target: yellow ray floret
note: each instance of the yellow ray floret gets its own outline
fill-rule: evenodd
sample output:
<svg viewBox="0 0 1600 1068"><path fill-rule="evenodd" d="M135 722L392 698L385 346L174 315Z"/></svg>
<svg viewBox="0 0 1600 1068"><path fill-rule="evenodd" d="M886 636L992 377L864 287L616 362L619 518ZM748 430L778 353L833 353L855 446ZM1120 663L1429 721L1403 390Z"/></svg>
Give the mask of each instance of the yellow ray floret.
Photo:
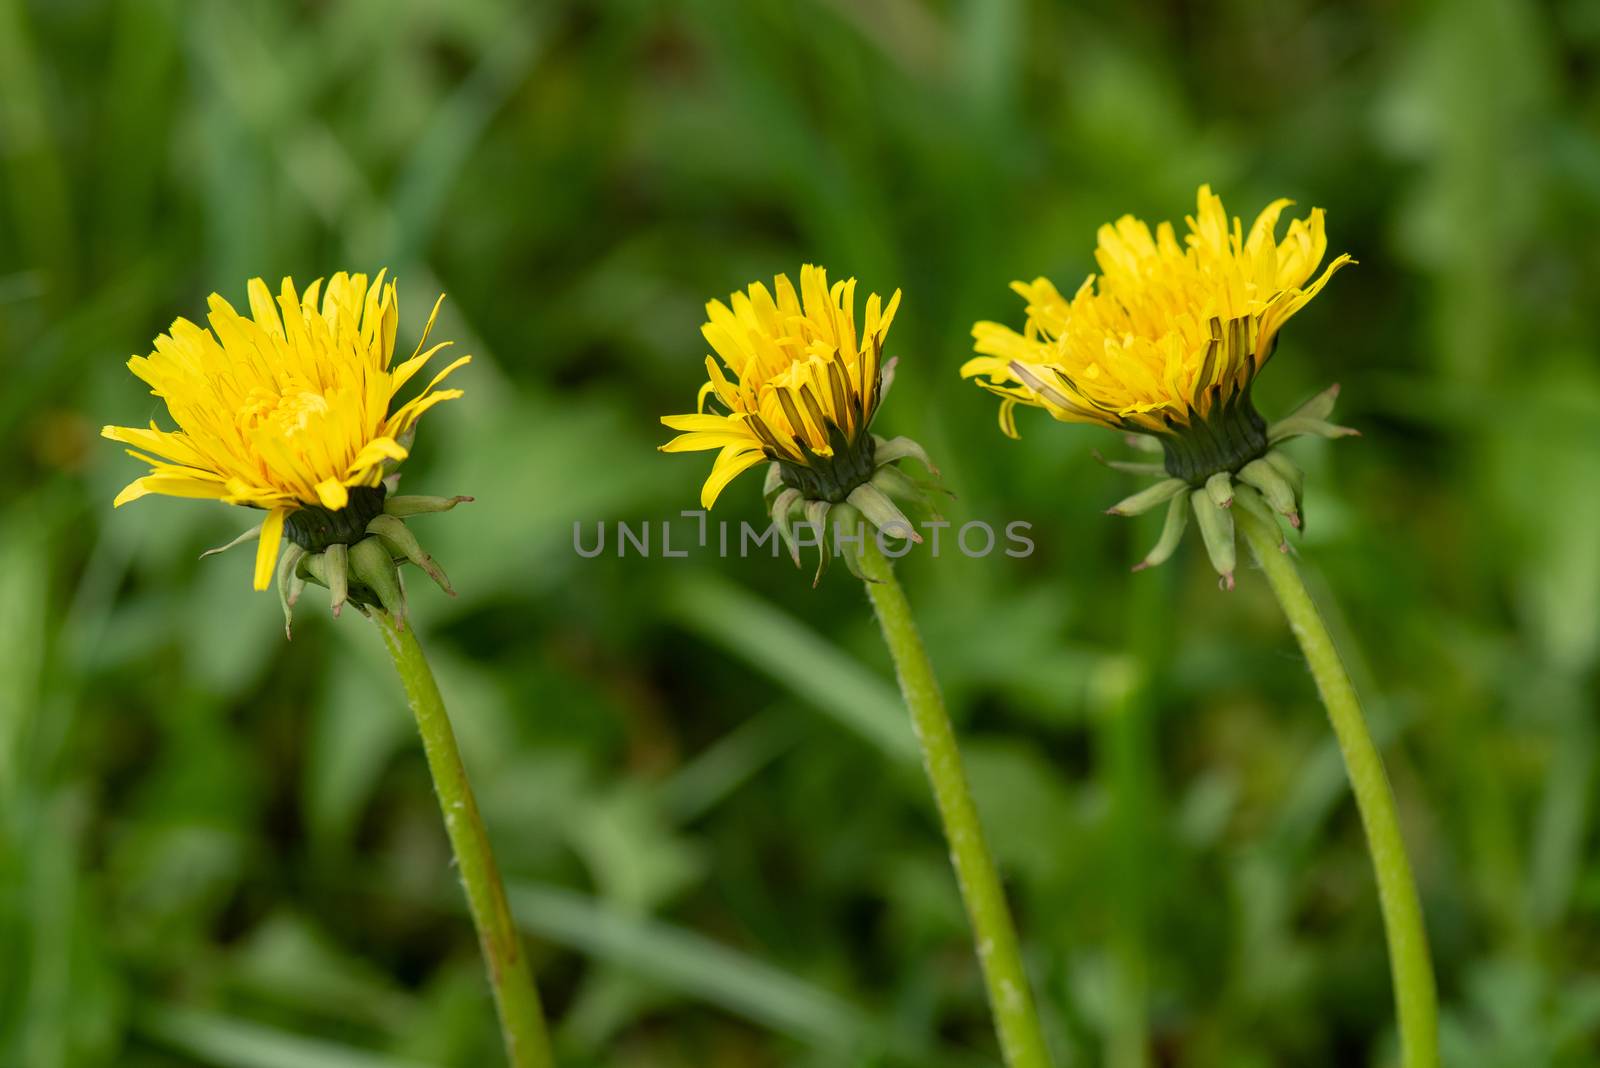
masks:
<svg viewBox="0 0 1600 1068"><path fill-rule="evenodd" d="M667 452L721 450L701 493L702 506L709 510L724 487L741 472L766 459L804 467L856 443L867 433L881 396L882 346L900 300L898 289L885 307L876 293L868 297L859 333L854 312L855 279L829 284L823 268L805 264L798 293L786 275L777 276L771 291L760 281L731 296L729 304L711 300L702 334L717 356L706 356L708 381L701 387L697 413L662 417L663 424L682 433L660 448Z"/></svg>
<svg viewBox="0 0 1600 1068"><path fill-rule="evenodd" d="M1156 433L1183 426L1244 390L1270 357L1280 328L1352 257L1340 254L1311 282L1328 249L1322 208L1291 222L1281 241L1274 236L1279 217L1291 201L1274 200L1245 232L1237 216L1230 221L1219 198L1202 185L1196 215L1186 219L1188 231L1181 244L1169 222L1155 229L1129 215L1099 229L1096 254L1100 275L1090 275L1069 301L1046 278L1011 285L1027 302L1024 332L993 322L979 322L972 328L977 353L960 371L1002 398L1001 427L1015 437L1014 408L1018 403L1042 407L1057 419Z"/></svg>
<svg viewBox="0 0 1600 1068"><path fill-rule="evenodd" d="M378 487L388 466L406 458L414 423L432 405L461 396L461 390L436 388L445 377L471 359L463 356L446 367L414 398L390 411L395 395L448 341L423 350L440 305L437 301L413 356L391 367L398 319L396 288L381 272L374 279L341 272L300 292L287 277L276 299L259 277L247 283L250 316L241 315L218 293L209 297L209 329L182 318L155 340L153 353L131 358L128 366L165 403L177 431L106 426L102 436L133 446L129 453L151 465L149 474L130 483L115 499L116 506L149 494L211 499L268 510L261 531L254 580L256 589L268 588L286 517L302 508L344 509L351 487Z"/></svg>

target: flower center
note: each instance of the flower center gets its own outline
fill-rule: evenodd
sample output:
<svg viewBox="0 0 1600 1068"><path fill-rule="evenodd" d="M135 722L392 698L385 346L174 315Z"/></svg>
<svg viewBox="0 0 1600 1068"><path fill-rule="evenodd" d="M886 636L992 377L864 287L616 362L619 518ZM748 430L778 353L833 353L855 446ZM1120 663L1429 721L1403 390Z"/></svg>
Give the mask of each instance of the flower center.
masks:
<svg viewBox="0 0 1600 1068"><path fill-rule="evenodd" d="M279 436L287 437L302 433L327 420L333 409L330 399L319 392L303 388L290 388L280 393L258 388L253 390L238 414L239 424L248 430L266 429Z"/></svg>

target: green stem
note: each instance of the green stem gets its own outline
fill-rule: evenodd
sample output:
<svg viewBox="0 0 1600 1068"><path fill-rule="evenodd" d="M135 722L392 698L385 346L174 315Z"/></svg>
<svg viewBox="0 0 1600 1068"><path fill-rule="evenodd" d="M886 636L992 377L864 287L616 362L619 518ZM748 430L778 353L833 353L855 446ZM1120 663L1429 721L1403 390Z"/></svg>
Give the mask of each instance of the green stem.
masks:
<svg viewBox="0 0 1600 1068"><path fill-rule="evenodd" d="M510 1068L549 1068L554 1065L540 1002L491 848L438 686L411 627L398 626L384 611L371 612L394 663L415 716L449 838L477 932L499 1018Z"/></svg>
<svg viewBox="0 0 1600 1068"><path fill-rule="evenodd" d="M1279 550L1279 532L1244 508L1233 508L1235 521L1254 551L1306 657L1336 735L1364 827L1375 872L1389 950L1404 1068L1436 1068L1439 1062L1436 987L1417 890L1398 821L1395 800L1378 751L1367 728L1360 702L1326 627L1291 557Z"/></svg>
<svg viewBox="0 0 1600 1068"><path fill-rule="evenodd" d="M895 665L903 696L909 710L949 845L951 858L973 931L1003 1057L1009 1068L1049 1068L1051 1062L1021 957L1018 940L997 870L987 847L963 767L952 724L903 591L869 531L860 560L866 586Z"/></svg>

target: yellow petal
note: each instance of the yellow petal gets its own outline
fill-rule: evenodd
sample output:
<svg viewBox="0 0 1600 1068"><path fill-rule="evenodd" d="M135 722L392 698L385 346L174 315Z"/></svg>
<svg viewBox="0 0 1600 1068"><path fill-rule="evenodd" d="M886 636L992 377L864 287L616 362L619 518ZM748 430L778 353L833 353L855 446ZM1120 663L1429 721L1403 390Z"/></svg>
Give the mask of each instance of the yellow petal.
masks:
<svg viewBox="0 0 1600 1068"><path fill-rule="evenodd" d="M1016 428L1015 415L1015 409L1018 403L1016 399L1009 397L1002 399L999 412L999 423L1002 431L1008 438L1019 439L1020 435Z"/></svg>
<svg viewBox="0 0 1600 1068"><path fill-rule="evenodd" d="M263 279L258 277L250 280L246 286L253 319L255 323L270 335L281 340L285 337L283 326L278 314L278 309Z"/></svg>
<svg viewBox="0 0 1600 1068"><path fill-rule="evenodd" d="M1001 382L1012 378L1009 359L986 355L981 355L967 359L959 369L960 377L969 378L986 375L994 382Z"/></svg>
<svg viewBox="0 0 1600 1068"><path fill-rule="evenodd" d="M470 363L473 358L469 355L465 355L452 362L439 372L435 376L422 391L423 396L428 394L453 372L463 366Z"/></svg>
<svg viewBox="0 0 1600 1068"><path fill-rule="evenodd" d="M343 509L348 502L348 491L345 485L339 480L331 478L320 482L315 487L316 492L323 506L331 510Z"/></svg>
<svg viewBox="0 0 1600 1068"><path fill-rule="evenodd" d="M901 301L901 291L897 288L882 312L876 332L880 339L886 335L895 316Z"/></svg>
<svg viewBox="0 0 1600 1068"><path fill-rule="evenodd" d="M269 588L276 563L285 521L290 510L286 508L275 508L269 513L260 530L258 549L256 557L253 586L256 591L263 591Z"/></svg>
<svg viewBox="0 0 1600 1068"><path fill-rule="evenodd" d="M708 355L705 360L705 364L709 378L708 384L721 402L730 410L736 409L738 402L738 393L729 382L714 357ZM703 402L698 408L703 411ZM702 392L702 403L705 396Z"/></svg>
<svg viewBox="0 0 1600 1068"><path fill-rule="evenodd" d="M382 464L386 460L400 462L408 458L408 451L392 437L384 436L373 439L364 446L346 470L346 476L354 476L367 468Z"/></svg>
<svg viewBox="0 0 1600 1068"><path fill-rule="evenodd" d="M702 487L701 499L702 507L709 511L724 488L739 474L763 460L764 456L760 449L738 444L730 444L724 449L715 462L711 473Z"/></svg>
<svg viewBox="0 0 1600 1068"><path fill-rule="evenodd" d="M725 431L723 432L696 432L681 434L658 447L661 452L671 453L701 451L737 445L751 447L760 447L760 441L748 432Z"/></svg>
<svg viewBox="0 0 1600 1068"><path fill-rule="evenodd" d="M441 293L437 299L423 328L413 358L417 355L421 354L437 318L446 294Z"/></svg>
<svg viewBox="0 0 1600 1068"><path fill-rule="evenodd" d="M669 429L684 431L729 432L738 427L737 421L727 416L704 413L662 416L660 422Z"/></svg>
<svg viewBox="0 0 1600 1068"><path fill-rule="evenodd" d="M145 451L158 454L170 461L187 466L195 466L204 463L185 435L160 431L152 425L149 429L113 426L103 426L101 433L102 437L134 446Z"/></svg>
<svg viewBox="0 0 1600 1068"><path fill-rule="evenodd" d="M149 494L197 499L220 499L228 495L225 487L218 482L181 476L167 475L151 475L134 480L119 493L113 503L115 508Z"/></svg>
<svg viewBox="0 0 1600 1068"><path fill-rule="evenodd" d="M451 341L443 341L407 360L393 370L391 376L391 396L402 388L411 377L439 351L452 345Z"/></svg>
<svg viewBox="0 0 1600 1068"><path fill-rule="evenodd" d="M1283 210L1292 205L1293 201L1287 198L1280 198L1267 206L1257 217L1245 242L1245 251L1252 252L1266 243L1272 241L1277 222Z"/></svg>
<svg viewBox="0 0 1600 1068"><path fill-rule="evenodd" d="M428 410L439 403L459 398L464 395L460 389L449 389L421 395L404 405L391 416L387 424L387 431L391 436L402 434L408 429Z"/></svg>

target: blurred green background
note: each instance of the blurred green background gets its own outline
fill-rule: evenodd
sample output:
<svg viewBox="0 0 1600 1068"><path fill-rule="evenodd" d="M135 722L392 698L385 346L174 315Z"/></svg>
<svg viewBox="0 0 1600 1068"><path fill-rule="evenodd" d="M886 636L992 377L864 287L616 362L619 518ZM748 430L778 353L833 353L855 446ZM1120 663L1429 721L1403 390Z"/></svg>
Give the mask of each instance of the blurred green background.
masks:
<svg viewBox="0 0 1600 1068"><path fill-rule="evenodd" d="M244 524L237 510L154 497L113 514L111 496L143 469L95 433L163 414L122 363L214 289L239 302L247 278L391 267L401 279L406 347L438 291L449 292L440 331L477 359L454 380L469 396L429 415L405 479L412 492L475 494L471 508L416 523L463 595L412 582L414 613L443 679L567 1064L578 1066L977 1066L998 1062L960 906L885 656L858 584L767 560L578 558L572 523L668 518L693 505L711 458L658 455L659 414L688 410L701 380L703 301L810 259L906 299L890 339L901 372L878 429L922 439L958 494L950 518L1034 523L1032 558L912 557L901 567L949 696L1061 1063L1243 1067L1393 1064L1392 1002L1374 888L1356 814L1312 684L1258 574L1224 596L1195 543L1159 571L1129 575L1160 523L1099 514L1133 485L1089 458L1115 438L1022 412L1020 443L997 433L994 400L956 378L974 318L1022 319L1009 280L1046 273L1069 291L1091 268L1094 227L1124 212L1180 219L1206 180L1246 219L1279 194L1327 208L1332 248L1359 258L1294 322L1256 396L1271 417L1335 379L1358 440L1291 445L1312 476L1303 554L1383 740L1424 897L1445 1006L1445 1056L1457 1068L1600 1065L1600 831L1596 831L1600 629L1600 7L1585 0L1219 3L789 0L659 2L0 0L0 1065L372 1068L499 1063L494 1020L413 727L370 627L305 604L288 643L274 596L249 591L249 551L196 563ZM758 519L759 479L746 475L717 508L727 520Z"/></svg>

